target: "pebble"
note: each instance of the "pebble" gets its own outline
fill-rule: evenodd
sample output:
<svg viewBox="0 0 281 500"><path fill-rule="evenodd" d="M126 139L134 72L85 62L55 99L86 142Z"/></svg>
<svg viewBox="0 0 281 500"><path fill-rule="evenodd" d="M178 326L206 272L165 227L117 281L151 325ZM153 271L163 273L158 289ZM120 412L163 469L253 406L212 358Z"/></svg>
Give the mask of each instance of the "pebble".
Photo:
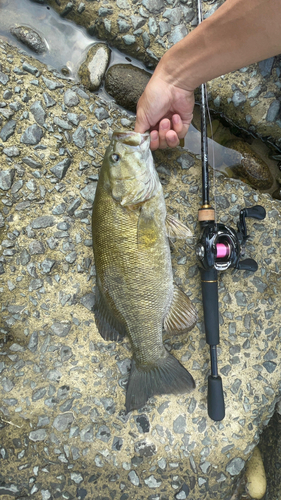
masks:
<svg viewBox="0 0 281 500"><path fill-rule="evenodd" d="M69 89L67 89L64 94L64 102L66 106L71 107L75 106L79 104L80 100L77 94L73 90Z"/></svg>
<svg viewBox="0 0 281 500"><path fill-rule="evenodd" d="M9 79L8 75L7 75L1 71L0 72L0 82L2 85L6 85L8 83Z"/></svg>
<svg viewBox="0 0 281 500"><path fill-rule="evenodd" d="M164 0L142 0L142 5L150 12L154 14L155 14L159 12L163 9L165 5Z"/></svg>
<svg viewBox="0 0 281 500"><path fill-rule="evenodd" d="M42 79L46 86L49 90L55 90L59 88L63 88L64 86L64 84L58 81L54 80L52 80L43 76L42 75ZM44 93L43 96L44 98Z"/></svg>
<svg viewBox="0 0 281 500"><path fill-rule="evenodd" d="M71 164L71 160L70 158L66 158L60 162L50 169L51 172L60 180L64 178L67 172L67 171Z"/></svg>
<svg viewBox="0 0 281 500"><path fill-rule="evenodd" d="M0 131L0 139L2 139L4 143L5 142L14 134L16 127L16 121L12 120L9 120Z"/></svg>
<svg viewBox="0 0 281 500"><path fill-rule="evenodd" d="M245 462L242 458L238 457L233 459L227 464L226 469L226 471L232 476L238 475L244 468L245 464Z"/></svg>
<svg viewBox="0 0 281 500"><path fill-rule="evenodd" d="M31 105L30 110L34 117L36 121L39 125L44 125L46 118L46 113L42 105L41 101L36 101Z"/></svg>
<svg viewBox="0 0 281 500"><path fill-rule="evenodd" d="M259 62L258 64L260 71L261 75L264 77L269 76L271 73L274 61L274 57L270 57L272 58L269 58Z"/></svg>
<svg viewBox="0 0 281 500"><path fill-rule="evenodd" d="M56 102L48 93L44 92L43 95L44 100L45 104L47 107L51 107L57 104L56 103Z"/></svg>
<svg viewBox="0 0 281 500"><path fill-rule="evenodd" d="M65 414L60 414L54 419L53 426L57 431L62 432L66 430L71 425L74 420L74 417L72 413L63 413Z"/></svg>
<svg viewBox="0 0 281 500"><path fill-rule="evenodd" d="M97 43L89 49L86 59L79 69L79 75L82 82L89 90L93 91L97 90L100 86L105 74L107 68L109 63L111 51L108 46L104 43Z"/></svg>
<svg viewBox="0 0 281 500"><path fill-rule="evenodd" d="M93 311L93 308L95 304L95 294L91 292L85 295L80 299L80 303L90 311Z"/></svg>
<svg viewBox="0 0 281 500"><path fill-rule="evenodd" d="M4 191L8 191L11 188L13 181L15 173L15 170L13 169L9 169L11 170L0 170L0 189Z"/></svg>
<svg viewBox="0 0 281 500"><path fill-rule="evenodd" d="M241 106L240 105L245 103L247 100L246 96L239 90L236 90L233 94L232 101L235 107Z"/></svg>
<svg viewBox="0 0 281 500"><path fill-rule="evenodd" d="M49 227L53 226L55 224L55 220L53 216L49 216L45 215L47 216L42 216L35 219L31 222L31 226L33 229L37 229Z"/></svg>
<svg viewBox="0 0 281 500"><path fill-rule="evenodd" d="M83 198L90 203L93 203L94 201L97 188L97 183L95 182L91 182L90 184L86 184L88 185L82 189L80 193Z"/></svg>
<svg viewBox="0 0 281 500"><path fill-rule="evenodd" d="M85 147L86 143L86 131L84 127L79 126L72 136L73 141L75 145L81 149Z"/></svg>
<svg viewBox="0 0 281 500"><path fill-rule="evenodd" d="M45 249L43 243L39 241L35 240L29 244L29 251L31 255L45 254Z"/></svg>
<svg viewBox="0 0 281 500"><path fill-rule="evenodd" d="M6 156L10 157L14 157L19 156L20 152L18 148L15 146L10 146L12 147L5 148L4 147L3 152Z"/></svg>
<svg viewBox="0 0 281 500"><path fill-rule="evenodd" d="M30 440L35 442L40 441L44 441L47 437L47 430L45 429L39 429L35 431L31 431L29 434L29 438Z"/></svg>
<svg viewBox="0 0 281 500"><path fill-rule="evenodd" d="M66 337L68 334L71 328L71 324L66 322L56 322L52 324L51 329L56 336L61 337Z"/></svg>
<svg viewBox="0 0 281 500"><path fill-rule="evenodd" d="M42 54L47 51L47 47L45 42L41 36L37 32L31 28L26 26L17 26L19 27L14 27L9 30L14 36L31 50L38 54Z"/></svg>
<svg viewBox="0 0 281 500"><path fill-rule="evenodd" d="M37 333L36 331L31 334L29 342L27 346L28 348L31 352L35 352L37 351L38 343L38 331Z"/></svg>
<svg viewBox="0 0 281 500"><path fill-rule="evenodd" d="M278 115L280 108L280 101L278 100L274 100L270 105L270 106L267 112L266 119L267 122L274 122L276 119Z"/></svg>
<svg viewBox="0 0 281 500"><path fill-rule="evenodd" d="M41 140L43 136L43 132L42 128L35 124L30 126L25 130L20 139L20 143L21 142L27 145L34 145L38 144Z"/></svg>

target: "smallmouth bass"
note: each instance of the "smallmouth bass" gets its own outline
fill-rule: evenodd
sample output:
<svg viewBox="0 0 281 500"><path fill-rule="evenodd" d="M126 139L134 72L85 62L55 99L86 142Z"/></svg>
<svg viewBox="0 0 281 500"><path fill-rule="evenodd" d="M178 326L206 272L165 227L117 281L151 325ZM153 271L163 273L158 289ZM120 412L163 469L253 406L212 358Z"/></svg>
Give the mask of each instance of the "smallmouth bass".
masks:
<svg viewBox="0 0 281 500"><path fill-rule="evenodd" d="M141 408L151 396L163 394L177 394L190 392L196 385L191 375L175 357L168 353L163 344L162 336L164 327L167 332L178 333L189 330L196 324L197 314L194 307L187 296L174 285L168 236L190 237L190 231L175 218L167 215L162 187L155 168L151 151L149 134L115 131L105 154L99 177L93 208L92 224L93 246L97 279L95 313L96 323L100 334L106 340L116 340L125 334L129 337L133 353L133 357L126 395L126 411Z"/></svg>

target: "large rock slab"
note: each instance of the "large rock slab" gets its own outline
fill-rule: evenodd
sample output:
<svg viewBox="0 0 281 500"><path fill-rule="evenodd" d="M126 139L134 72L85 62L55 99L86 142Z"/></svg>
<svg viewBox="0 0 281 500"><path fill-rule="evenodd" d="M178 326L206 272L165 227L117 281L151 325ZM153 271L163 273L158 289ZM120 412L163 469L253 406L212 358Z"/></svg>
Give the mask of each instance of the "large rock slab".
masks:
<svg viewBox="0 0 281 500"><path fill-rule="evenodd" d="M222 422L213 422L207 415L207 379L210 369L209 350L205 342L200 282L194 243L199 234L197 211L200 201L200 161L180 148L173 151L158 152L155 156L157 168L164 187L168 212L178 216L193 230L195 238L173 243L172 254L175 282L188 294L198 310L199 319L195 328L186 335L165 339L165 345L192 373L197 386L191 395L154 397L143 409L124 415L125 391L131 356L128 340L117 343L104 341L98 334L93 313L95 273L91 243L91 207L101 162L113 128L133 127L131 117L112 102L108 103L65 80L61 81L42 65L3 42L1 46L2 72L8 73L7 53L17 67L27 62L37 67L41 74L30 100L12 116L17 123L17 134L7 139L5 147L17 145L24 129L35 124L35 117L29 111L34 102L40 101L46 114L44 136L36 146L20 143L18 157L1 156L3 171L15 171L10 187L0 191L1 255L0 259L1 327L0 392L1 432L1 493L5 495L73 498L128 498L151 499L161 498L226 499L230 497L263 428L269 421L280 395L280 203L236 180L230 180L218 173L214 177L211 192L221 221L235 227L241 207L262 204L268 213L263 222L248 221L250 237L246 255L257 260L260 269L254 274L241 272L221 274L219 279L220 330L219 367L225 392L226 416ZM71 158L71 163L61 180L50 169L66 158ZM64 103L65 93L71 89L79 95L79 102L71 107L71 117ZM81 148L72 140L82 121L85 131L85 145ZM43 99L47 82L53 82L47 90L54 102L50 110ZM22 87L30 89L31 74L21 75ZM40 160L40 170L23 161L26 157ZM11 70L9 83L12 93L18 78ZM0 86L0 101L4 101L5 86ZM62 127L61 123L71 123L71 129ZM26 122L20 119L25 112Z"/></svg>

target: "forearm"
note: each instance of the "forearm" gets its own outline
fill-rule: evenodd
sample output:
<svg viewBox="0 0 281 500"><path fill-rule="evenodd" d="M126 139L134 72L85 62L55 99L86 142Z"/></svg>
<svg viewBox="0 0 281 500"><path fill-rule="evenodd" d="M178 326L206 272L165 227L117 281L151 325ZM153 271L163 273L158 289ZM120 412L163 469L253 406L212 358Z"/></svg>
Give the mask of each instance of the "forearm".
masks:
<svg viewBox="0 0 281 500"><path fill-rule="evenodd" d="M229 72L281 53L281 0L228 0L211 16L203 22L181 41L166 52L156 70L159 76L169 83L186 90L192 90L202 83Z"/></svg>

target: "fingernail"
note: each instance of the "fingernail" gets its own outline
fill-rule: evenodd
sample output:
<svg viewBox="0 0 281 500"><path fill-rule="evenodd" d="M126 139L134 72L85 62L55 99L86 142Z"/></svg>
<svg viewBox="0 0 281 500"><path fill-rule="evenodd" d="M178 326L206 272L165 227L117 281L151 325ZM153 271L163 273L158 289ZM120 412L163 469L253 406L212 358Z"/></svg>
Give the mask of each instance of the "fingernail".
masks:
<svg viewBox="0 0 281 500"><path fill-rule="evenodd" d="M156 131L152 131L151 134L151 139L152 141L156 141L158 138L158 132Z"/></svg>

